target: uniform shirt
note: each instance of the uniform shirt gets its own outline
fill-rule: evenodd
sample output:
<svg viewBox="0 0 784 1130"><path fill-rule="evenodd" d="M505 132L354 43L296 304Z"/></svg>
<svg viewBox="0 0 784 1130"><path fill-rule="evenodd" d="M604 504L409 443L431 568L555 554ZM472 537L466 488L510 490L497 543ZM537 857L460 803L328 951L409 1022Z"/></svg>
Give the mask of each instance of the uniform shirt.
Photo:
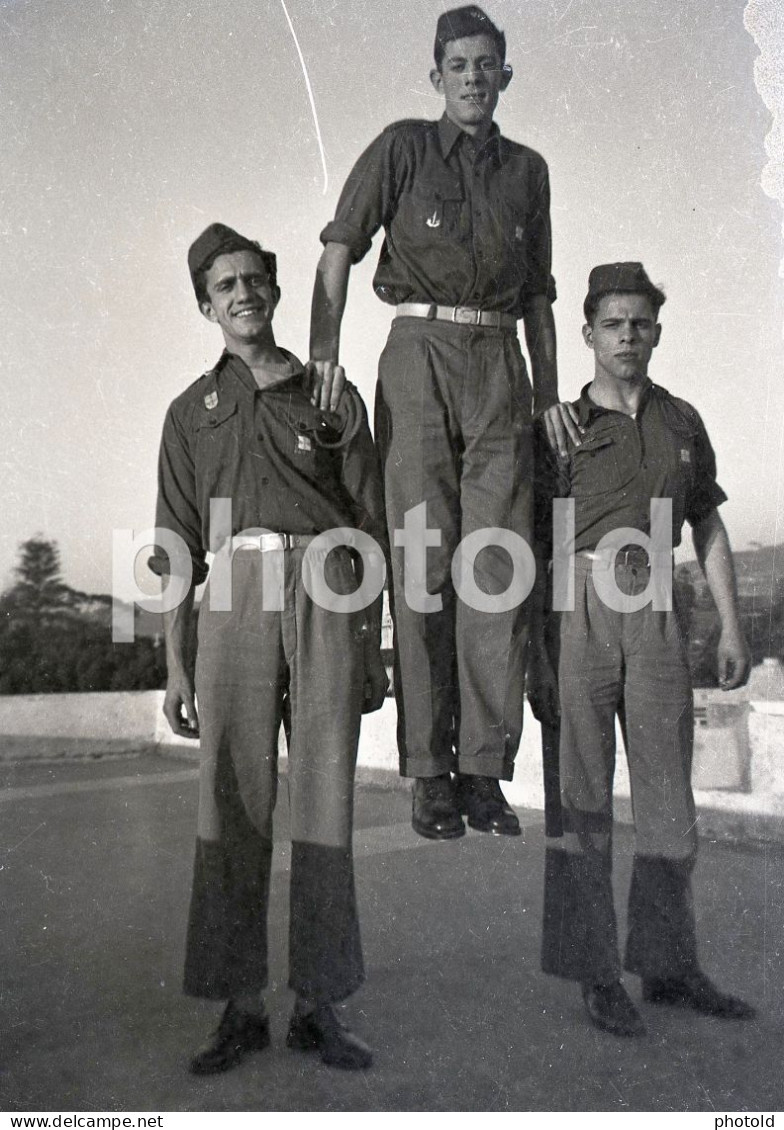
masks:
<svg viewBox="0 0 784 1130"><path fill-rule="evenodd" d="M225 352L215 369L208 371L173 401L166 416L160 450L156 526L174 531L184 539L192 558L194 584L207 578L206 551L218 552L225 537L209 529L211 498L232 499L232 536L252 527L282 533L314 535L341 526L364 530L384 546L385 531L380 476L363 403L357 392L348 386L346 405L339 415L316 409L303 385L304 369L296 357L281 349L288 362L281 383L260 390L249 368L237 357ZM169 572L166 556L156 552L149 565L157 573Z"/></svg>
<svg viewBox="0 0 784 1130"><path fill-rule="evenodd" d="M391 124L363 153L348 178L339 201L335 219L321 232L321 241L347 245L355 264L369 251L373 235L383 226L386 234L374 280L376 294L387 303L421 302L486 309L522 316L531 297L542 295L555 300L555 285L551 275L550 193L547 166L542 157L531 149L503 138L494 123L490 136L481 146L444 115L438 122L411 120Z"/></svg>
<svg viewBox="0 0 784 1130"><path fill-rule="evenodd" d="M683 523L697 524L727 497L716 481L716 459L701 417L690 404L653 384L647 385L635 417L597 405L590 399L587 385L575 405L580 425L586 428L580 447L570 444L571 452L564 460L550 449L541 426L537 425L536 464L536 526L538 543L548 548L552 545L552 498L566 497L575 499L575 551L592 550L605 534L624 526L650 534L650 505L652 498L672 499L672 546L680 544Z"/></svg>

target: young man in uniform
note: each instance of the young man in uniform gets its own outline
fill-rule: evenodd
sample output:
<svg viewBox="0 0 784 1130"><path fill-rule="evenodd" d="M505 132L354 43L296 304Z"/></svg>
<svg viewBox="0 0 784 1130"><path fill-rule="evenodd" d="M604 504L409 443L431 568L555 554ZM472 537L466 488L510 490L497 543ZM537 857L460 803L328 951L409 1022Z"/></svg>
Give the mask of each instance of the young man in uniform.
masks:
<svg viewBox="0 0 784 1130"><path fill-rule="evenodd" d="M333 1006L357 989L364 979L352 860L353 783L361 712L380 708L388 685L380 654L380 607L347 614L322 607L304 588L303 569L320 569L331 591L345 595L357 588L351 551L311 546L316 536L343 526L360 529L384 542L380 479L364 409L356 390L347 385L337 414L314 408L301 362L276 344L271 322L279 299L275 255L221 224L211 224L190 247L188 264L201 313L222 330L226 349L216 365L173 401L165 420L160 455L157 525L182 537L191 560L192 584L185 600L165 617L168 678L164 711L174 733L202 740L197 849L187 942L184 988L191 995L227 1002L220 1025L190 1064L197 1075L223 1071L269 1043L269 1024L261 994L267 983L267 914L272 853L272 819L277 787L277 743L282 720L289 740L288 780L292 847L291 871L290 984L297 996L287 1039L289 1048L319 1050L325 1063L345 1068L367 1068L373 1059L367 1046L343 1026ZM200 611L195 666L190 637L195 586L207 577L206 551L217 553ZM230 601L217 597L217 566L227 569L231 575ZM175 568L160 551L150 563L157 573ZM240 552L231 540L242 531L247 547Z"/></svg>
<svg viewBox="0 0 784 1130"><path fill-rule="evenodd" d="M373 285L379 298L396 308L390 336L380 361L375 420L376 439L382 461L391 553L400 765L402 775L413 777L413 827L426 838L452 838L465 834L461 811L473 828L496 834L519 835L518 819L505 800L498 780L510 780L521 733L527 625L523 607L492 613L475 609L456 595L452 561L461 539L490 526L530 539L532 491L532 392L516 332L518 319L523 321L533 376L533 409L541 412L557 402L548 170L539 153L502 137L492 118L500 95L511 82L504 35L478 6L470 5L443 13L437 24L431 83L446 102L440 121L400 121L385 129L359 159L341 194L335 218L321 233L324 251L317 271L311 325L311 358L324 404L328 404L339 354L340 329L351 266L362 259L381 226L386 235ZM493 544L476 557L473 576L482 593L501 594L509 587L513 564L504 550Z"/></svg>
<svg viewBox="0 0 784 1130"><path fill-rule="evenodd" d="M742 686L748 678L750 658L739 620L731 550L717 507L726 497L716 481L715 457L703 423L693 407L650 381L647 365L662 333L657 314L665 299L638 262L599 265L590 274L582 336L594 355L594 378L573 406L582 435L564 459L554 453L544 436L537 435L537 527L545 538L552 525L553 498L573 500L573 532L560 544L555 537L553 587L560 610L560 653L556 695L549 651L535 630L532 649L533 690L540 707L560 701L560 756L564 841L547 852L543 949L543 970L580 982L588 1016L597 1027L623 1037L645 1032L640 1016L622 984L611 878L612 786L615 757L615 718L620 716L629 767L636 838L624 968L641 976L643 1001L691 1008L702 1014L742 1020L753 1015L750 1005L719 991L699 968L691 880L697 849L696 817L691 782L693 739L692 691L682 628L672 604L672 548L680 543L683 521L690 523L696 550L723 624L718 649L719 682L724 690ZM557 571L567 565L574 592L558 582Z"/></svg>

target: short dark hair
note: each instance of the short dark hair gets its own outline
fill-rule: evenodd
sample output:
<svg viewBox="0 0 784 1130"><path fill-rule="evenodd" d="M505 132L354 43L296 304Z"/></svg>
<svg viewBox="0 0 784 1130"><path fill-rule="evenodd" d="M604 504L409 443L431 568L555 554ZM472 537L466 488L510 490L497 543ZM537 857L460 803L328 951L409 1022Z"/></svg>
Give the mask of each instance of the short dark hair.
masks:
<svg viewBox="0 0 784 1130"><path fill-rule="evenodd" d="M437 69L440 70L447 44L453 40L480 35L486 35L493 38L501 63L505 63L506 53L506 36L490 19L482 9L475 5L469 5L444 12L438 19L434 48L434 59Z"/></svg>
<svg viewBox="0 0 784 1130"><path fill-rule="evenodd" d="M589 293L584 302L583 309L586 324L592 325L602 299L612 294L627 293L636 293L644 295L651 303L654 313L655 319L658 320L658 315L661 308L666 301L666 296L660 288L651 285L650 288L643 288L633 291L612 289L597 293Z"/></svg>
<svg viewBox="0 0 784 1130"><path fill-rule="evenodd" d="M206 285L206 275L216 259L222 255L242 250L251 250L248 245L248 241L243 239L234 245L229 241L218 249L195 270L192 280L198 304L209 301ZM265 249L256 241L250 241L252 248L261 259L271 286L277 289L277 262L275 253Z"/></svg>

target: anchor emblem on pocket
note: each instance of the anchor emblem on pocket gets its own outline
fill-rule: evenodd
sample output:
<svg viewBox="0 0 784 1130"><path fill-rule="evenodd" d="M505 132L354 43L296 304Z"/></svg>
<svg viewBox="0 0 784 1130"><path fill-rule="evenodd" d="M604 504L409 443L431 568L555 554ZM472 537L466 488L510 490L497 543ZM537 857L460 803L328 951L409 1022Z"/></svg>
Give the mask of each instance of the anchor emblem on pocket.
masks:
<svg viewBox="0 0 784 1130"><path fill-rule="evenodd" d="M427 218L426 225L431 228L436 228L440 227L441 223L441 219L438 213L438 210L435 210L432 216Z"/></svg>

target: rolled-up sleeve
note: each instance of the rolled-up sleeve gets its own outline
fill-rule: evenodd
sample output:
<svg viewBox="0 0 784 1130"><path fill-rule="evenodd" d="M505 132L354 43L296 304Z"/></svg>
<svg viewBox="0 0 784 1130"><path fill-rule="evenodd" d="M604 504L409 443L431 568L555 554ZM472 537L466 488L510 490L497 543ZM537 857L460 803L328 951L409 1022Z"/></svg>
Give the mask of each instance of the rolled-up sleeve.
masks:
<svg viewBox="0 0 784 1130"><path fill-rule="evenodd" d="M551 272L552 258L552 238L550 214L550 190L547 163L541 158L532 165L530 198L531 207L528 219L526 252L527 256L526 282L523 295L523 305L538 296L546 296L551 303L555 301L557 296L555 282Z"/></svg>
<svg viewBox="0 0 784 1130"><path fill-rule="evenodd" d="M696 432L694 438L694 469L693 486L688 495L685 511L685 517L692 527L699 523L714 509L727 500L727 495L716 481L717 468L715 454L703 422L695 411Z"/></svg>
<svg viewBox="0 0 784 1130"><path fill-rule="evenodd" d="M348 177L338 202L335 217L320 233L322 244L333 242L349 247L353 263L358 263L367 253L377 231L389 221L394 209L394 181L400 171L395 162L395 131L391 127L375 139L359 158Z"/></svg>
<svg viewBox="0 0 784 1130"><path fill-rule="evenodd" d="M191 558L193 583L199 585L206 579L208 571L201 533L201 522L197 500L194 462L185 431L172 406L166 415L160 447L158 471L158 494L156 512L156 528L170 530L183 539ZM169 575L173 570L173 563L163 547L156 546L154 554L148 561L149 569L159 575Z"/></svg>

